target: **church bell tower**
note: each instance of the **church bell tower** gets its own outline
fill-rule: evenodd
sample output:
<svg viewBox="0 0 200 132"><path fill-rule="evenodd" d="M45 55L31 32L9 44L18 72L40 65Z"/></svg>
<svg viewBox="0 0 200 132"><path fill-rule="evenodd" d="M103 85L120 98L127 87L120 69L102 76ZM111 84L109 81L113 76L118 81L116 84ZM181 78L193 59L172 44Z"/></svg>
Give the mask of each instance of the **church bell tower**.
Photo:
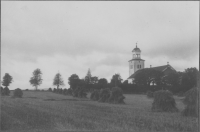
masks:
<svg viewBox="0 0 200 132"><path fill-rule="evenodd" d="M144 64L145 60L141 59L141 50L137 47L137 43L136 42L136 46L132 51L132 58L133 59L129 60L129 76L130 76L136 72L136 71L144 68Z"/></svg>

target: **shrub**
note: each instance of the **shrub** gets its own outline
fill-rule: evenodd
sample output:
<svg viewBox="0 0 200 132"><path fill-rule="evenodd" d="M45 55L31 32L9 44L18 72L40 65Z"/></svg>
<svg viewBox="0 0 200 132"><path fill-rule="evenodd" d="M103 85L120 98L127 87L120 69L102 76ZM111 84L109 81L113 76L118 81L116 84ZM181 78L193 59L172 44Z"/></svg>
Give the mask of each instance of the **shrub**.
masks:
<svg viewBox="0 0 200 132"><path fill-rule="evenodd" d="M67 90L67 95L72 95L72 89L70 88L68 89Z"/></svg>
<svg viewBox="0 0 200 132"><path fill-rule="evenodd" d="M4 95L5 95L9 96L10 92L9 88L7 86L3 89Z"/></svg>
<svg viewBox="0 0 200 132"><path fill-rule="evenodd" d="M67 95L67 89L66 88L64 89L63 90L62 94Z"/></svg>
<svg viewBox="0 0 200 132"><path fill-rule="evenodd" d="M181 114L184 116L189 116L198 117L198 87L197 89L196 87L191 89L185 93L185 97L183 101L183 102L186 106L184 110L183 110Z"/></svg>
<svg viewBox="0 0 200 132"><path fill-rule="evenodd" d="M13 96L16 97L22 98L23 94L22 90L19 88L18 88L14 90Z"/></svg>
<svg viewBox="0 0 200 132"><path fill-rule="evenodd" d="M94 90L91 94L90 99L95 101L99 100L99 96L100 92L99 90Z"/></svg>
<svg viewBox="0 0 200 132"><path fill-rule="evenodd" d="M124 104L124 101L123 101L125 98L123 95L122 89L118 87L113 87L110 92L110 97L109 95L108 102L110 103L114 103L117 104L115 103Z"/></svg>
<svg viewBox="0 0 200 132"><path fill-rule="evenodd" d="M53 90L54 93L57 93L57 89L55 87Z"/></svg>
<svg viewBox="0 0 200 132"><path fill-rule="evenodd" d="M4 90L3 86L2 88L1 86L1 95L5 95Z"/></svg>
<svg viewBox="0 0 200 132"><path fill-rule="evenodd" d="M108 102L108 98L110 97L110 89L108 88L104 88L106 89L101 89L99 95L99 100L97 101L102 102Z"/></svg>
<svg viewBox="0 0 200 132"><path fill-rule="evenodd" d="M150 91L147 92L147 97L149 98L153 98L154 97L154 93Z"/></svg>
<svg viewBox="0 0 200 132"><path fill-rule="evenodd" d="M52 88L49 88L48 91L52 92Z"/></svg>
<svg viewBox="0 0 200 132"><path fill-rule="evenodd" d="M152 111L156 111L158 112L162 111L167 112L176 112L179 110L176 107L176 103L174 97L173 99L173 95L170 91L164 90L158 90L160 91L156 91L154 94L154 101L152 105Z"/></svg>
<svg viewBox="0 0 200 132"><path fill-rule="evenodd" d="M25 89L27 91L30 89Z"/></svg>

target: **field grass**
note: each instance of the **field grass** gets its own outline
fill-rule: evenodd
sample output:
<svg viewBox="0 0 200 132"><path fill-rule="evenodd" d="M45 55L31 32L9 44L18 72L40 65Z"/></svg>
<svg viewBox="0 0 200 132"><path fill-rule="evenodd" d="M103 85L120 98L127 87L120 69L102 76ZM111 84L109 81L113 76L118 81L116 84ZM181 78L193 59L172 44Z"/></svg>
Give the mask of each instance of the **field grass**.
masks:
<svg viewBox="0 0 200 132"><path fill-rule="evenodd" d="M1 129L7 131L65 131L130 131L151 132L160 131L169 132L182 131L189 132L187 131L196 132L198 123L196 118L190 117L185 117L181 116L180 112L176 113L155 112L151 112L151 108L153 99L148 99L146 95L132 95L126 94L125 105L101 103L87 99L80 99L53 93L47 92L24 91L23 90L24 94L23 98L13 98L10 96L5 96L1 97ZM185 108L180 97L175 97L178 109L181 111Z"/></svg>

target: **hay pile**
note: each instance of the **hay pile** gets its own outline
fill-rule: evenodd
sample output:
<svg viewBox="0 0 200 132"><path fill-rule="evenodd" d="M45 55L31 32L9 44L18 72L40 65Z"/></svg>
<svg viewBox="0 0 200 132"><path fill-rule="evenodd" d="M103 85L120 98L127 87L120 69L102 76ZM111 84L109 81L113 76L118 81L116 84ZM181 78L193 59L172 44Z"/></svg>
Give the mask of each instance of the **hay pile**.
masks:
<svg viewBox="0 0 200 132"><path fill-rule="evenodd" d="M174 97L173 99L173 95L170 91L164 90L158 90L160 91L156 91L154 94L154 101L152 105L152 111L159 112L178 112L178 109L176 107L176 103Z"/></svg>
<svg viewBox="0 0 200 132"><path fill-rule="evenodd" d="M108 102L108 98L110 97L110 89L108 88L104 88L106 89L101 89L99 94L99 98L98 102Z"/></svg>
<svg viewBox="0 0 200 132"><path fill-rule="evenodd" d="M73 89L73 94L71 94L75 97L82 98L88 98L86 97L87 95L85 88L81 87L77 87L74 91Z"/></svg>
<svg viewBox="0 0 200 132"><path fill-rule="evenodd" d="M189 116L198 117L198 88L194 87L196 88L193 88L186 92L185 95L186 95L183 101L183 102L186 106L184 110L182 111L182 115L185 116Z"/></svg>
<svg viewBox="0 0 200 132"><path fill-rule="evenodd" d="M125 104L124 101L125 97L123 95L122 89L118 87L116 87L112 88L111 89L109 88L101 89L99 93L99 100L97 101L101 102L104 102L118 104ZM95 93L95 92L91 95L92 97L90 98L94 98L95 94L98 94L98 92Z"/></svg>
<svg viewBox="0 0 200 132"><path fill-rule="evenodd" d="M115 87L111 89L110 96L108 99L109 104L110 103L121 104L125 104L124 101L125 97L123 95L122 89L118 87Z"/></svg>
<svg viewBox="0 0 200 132"><path fill-rule="evenodd" d="M94 101L98 101L99 100L99 96L100 92L99 90L94 90L91 94L90 99Z"/></svg>

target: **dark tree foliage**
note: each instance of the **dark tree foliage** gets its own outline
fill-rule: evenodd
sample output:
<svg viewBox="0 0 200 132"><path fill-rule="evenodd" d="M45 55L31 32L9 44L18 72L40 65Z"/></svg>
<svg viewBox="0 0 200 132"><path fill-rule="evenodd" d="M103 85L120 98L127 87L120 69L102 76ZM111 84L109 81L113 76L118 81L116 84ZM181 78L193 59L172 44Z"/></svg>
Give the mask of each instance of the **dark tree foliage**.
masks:
<svg viewBox="0 0 200 132"><path fill-rule="evenodd" d="M122 84L122 80L123 80L120 75L121 74L117 74L113 75L110 83L112 87L121 85Z"/></svg>
<svg viewBox="0 0 200 132"><path fill-rule="evenodd" d="M98 101L99 99L100 90L94 90L91 94L90 99L94 101Z"/></svg>
<svg viewBox="0 0 200 132"><path fill-rule="evenodd" d="M163 73L159 71L153 69L147 68L146 69L142 69L136 72L135 75L134 83L136 83L138 85L142 85L150 87L150 84L153 83L157 85L162 86L162 81Z"/></svg>
<svg viewBox="0 0 200 132"><path fill-rule="evenodd" d="M79 75L73 74L68 78L68 83L70 86L70 88L75 89L78 85L80 81L79 77L77 76Z"/></svg>
<svg viewBox="0 0 200 132"><path fill-rule="evenodd" d="M169 86L178 86L179 84L179 74L176 72L172 72L174 73L170 73L162 78L162 80L164 83L165 84Z"/></svg>
<svg viewBox="0 0 200 132"><path fill-rule="evenodd" d="M2 85L7 87L11 84L9 83L12 83L13 79L12 76L9 75L9 73L5 73L5 76L4 74Z"/></svg>
<svg viewBox="0 0 200 132"><path fill-rule="evenodd" d="M41 77L42 73L40 69L36 69L35 71L34 69L33 75L30 79L30 81L29 81L31 85L33 85L37 91L38 86L41 84L43 79Z"/></svg>
<svg viewBox="0 0 200 132"><path fill-rule="evenodd" d="M100 88L106 88L108 83L107 79L103 78L101 78L100 80L99 78L98 85Z"/></svg>
<svg viewBox="0 0 200 132"><path fill-rule="evenodd" d="M86 89L83 87L78 86L74 91L73 89L73 94L71 94L75 97L82 98L87 98L86 95L87 97Z"/></svg>
<svg viewBox="0 0 200 132"><path fill-rule="evenodd" d="M64 86L64 82L62 78L60 73L57 73L54 78L53 85L57 86L57 89L59 89L59 86Z"/></svg>
<svg viewBox="0 0 200 132"><path fill-rule="evenodd" d="M154 96L154 92L150 91L147 92L147 97L149 98L153 98Z"/></svg>
<svg viewBox="0 0 200 132"><path fill-rule="evenodd" d="M55 87L53 90L54 93L57 93L57 89Z"/></svg>
<svg viewBox="0 0 200 132"><path fill-rule="evenodd" d="M13 96L15 97L22 98L23 94L23 91L19 88L18 88L14 90Z"/></svg>
<svg viewBox="0 0 200 132"><path fill-rule="evenodd" d="M181 84L183 91L185 92L192 88L197 86L197 79L199 71L195 68L186 68L188 69L184 69L186 70L182 73Z"/></svg>

